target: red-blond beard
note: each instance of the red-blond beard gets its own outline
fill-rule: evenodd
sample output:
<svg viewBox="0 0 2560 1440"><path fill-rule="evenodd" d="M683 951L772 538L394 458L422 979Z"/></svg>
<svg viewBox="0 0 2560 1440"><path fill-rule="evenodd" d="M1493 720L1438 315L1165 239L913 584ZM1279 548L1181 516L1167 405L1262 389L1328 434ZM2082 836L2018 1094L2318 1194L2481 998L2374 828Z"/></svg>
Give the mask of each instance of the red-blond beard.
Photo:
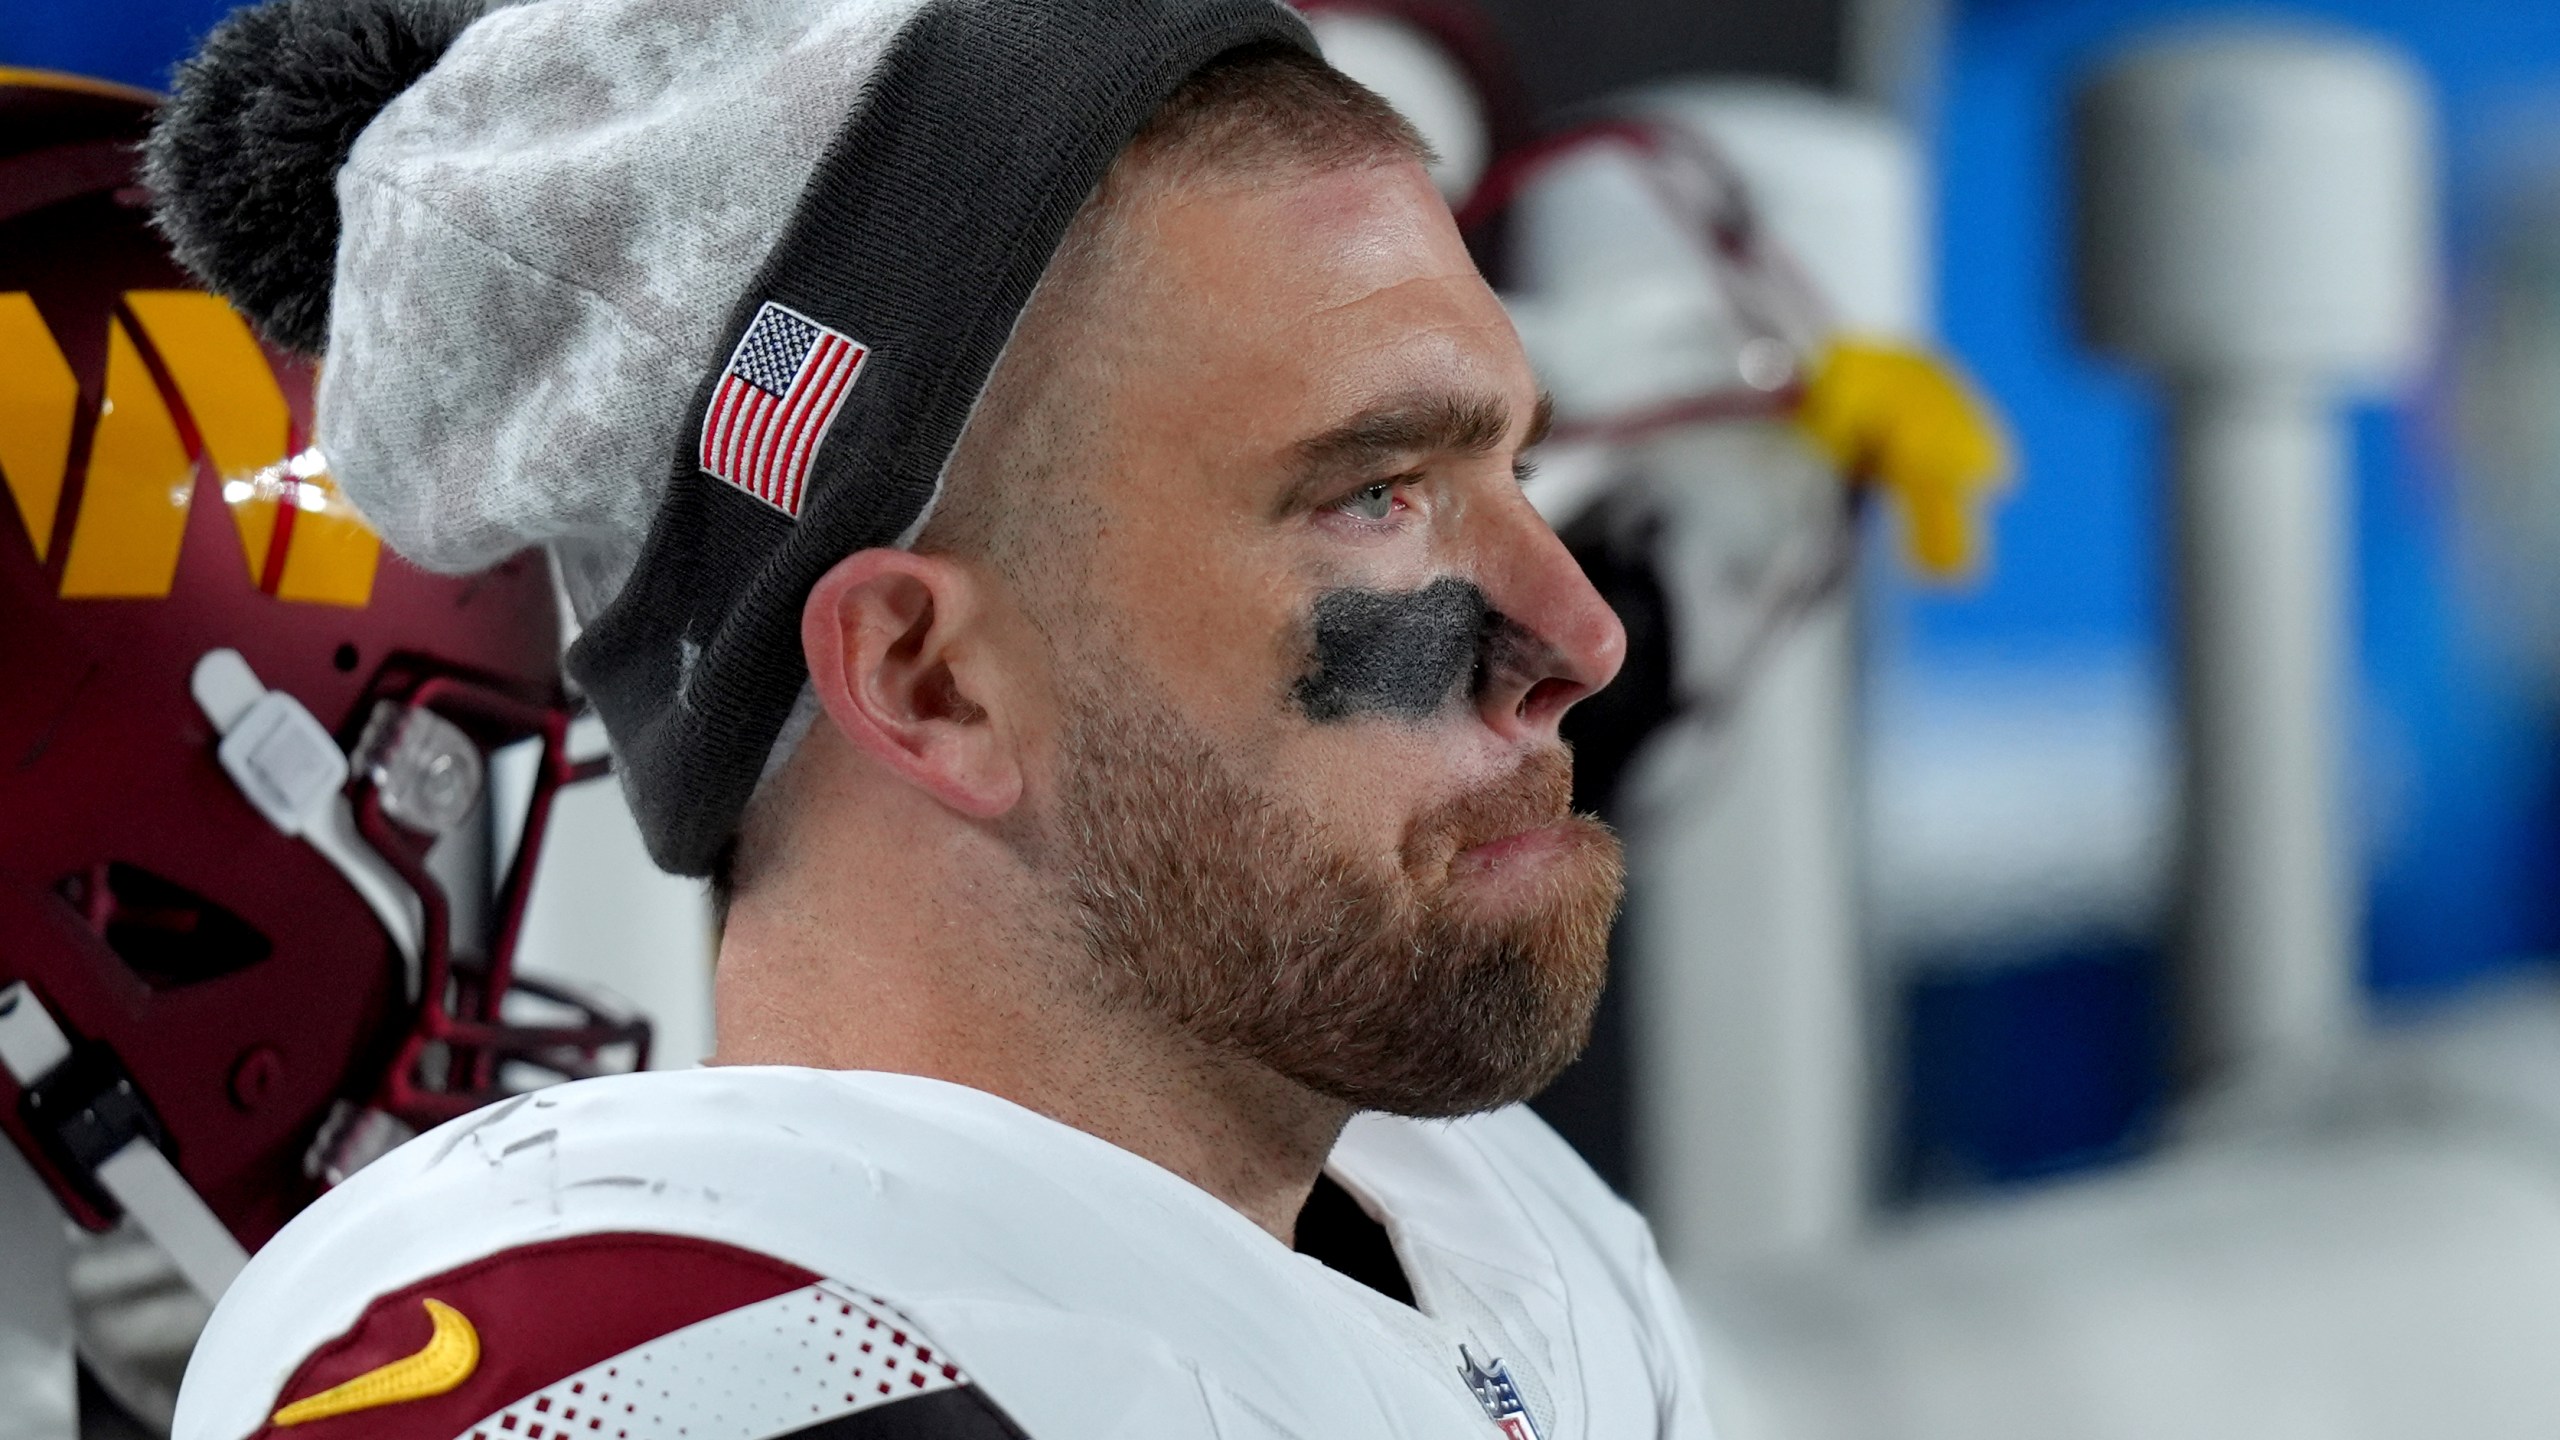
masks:
<svg viewBox="0 0 2560 1440"><path fill-rule="evenodd" d="M1343 854L1323 843L1315 818L1237 773L1207 739L1124 692L1113 702L1081 697L1062 736L1062 791L1041 848L1064 875L1100 978L1121 1000L1151 1009L1206 1044L1249 1058L1355 1108L1424 1117L1469 1114L1527 1098L1544 1088L1583 1049L1606 972L1608 933L1623 891L1620 845L1604 825L1569 812L1571 763L1561 748L1537 752L1508 778L1431 810L1411 825L1396 866ZM1530 896L1512 896L1500 916L1471 912L1450 883L1450 861L1467 848L1550 824L1562 839Z"/></svg>

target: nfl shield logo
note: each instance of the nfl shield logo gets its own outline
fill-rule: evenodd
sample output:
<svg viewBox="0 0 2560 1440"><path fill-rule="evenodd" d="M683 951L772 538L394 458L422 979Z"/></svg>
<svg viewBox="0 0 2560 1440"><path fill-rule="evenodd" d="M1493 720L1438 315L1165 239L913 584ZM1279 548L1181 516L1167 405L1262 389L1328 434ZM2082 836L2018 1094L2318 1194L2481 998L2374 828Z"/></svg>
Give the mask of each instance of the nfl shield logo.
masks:
<svg viewBox="0 0 2560 1440"><path fill-rule="evenodd" d="M701 426L698 467L793 517L800 513L806 477L826 434L869 353L868 347L787 307L767 301L760 307L721 375Z"/></svg>
<svg viewBox="0 0 2560 1440"><path fill-rule="evenodd" d="M1480 1364L1462 1344L1460 1373L1486 1413L1507 1440L1541 1440L1533 1419L1503 1361L1498 1357Z"/></svg>

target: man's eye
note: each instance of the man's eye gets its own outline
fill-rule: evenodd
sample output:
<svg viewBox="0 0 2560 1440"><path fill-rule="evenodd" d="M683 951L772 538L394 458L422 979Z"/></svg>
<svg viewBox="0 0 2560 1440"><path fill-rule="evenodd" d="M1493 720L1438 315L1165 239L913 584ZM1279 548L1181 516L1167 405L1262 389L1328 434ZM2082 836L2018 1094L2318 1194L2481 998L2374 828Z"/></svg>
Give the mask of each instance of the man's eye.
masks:
<svg viewBox="0 0 2560 1440"><path fill-rule="evenodd" d="M1348 515L1367 520L1385 520L1391 516L1395 507L1396 481L1381 481L1362 488L1340 503L1337 508Z"/></svg>

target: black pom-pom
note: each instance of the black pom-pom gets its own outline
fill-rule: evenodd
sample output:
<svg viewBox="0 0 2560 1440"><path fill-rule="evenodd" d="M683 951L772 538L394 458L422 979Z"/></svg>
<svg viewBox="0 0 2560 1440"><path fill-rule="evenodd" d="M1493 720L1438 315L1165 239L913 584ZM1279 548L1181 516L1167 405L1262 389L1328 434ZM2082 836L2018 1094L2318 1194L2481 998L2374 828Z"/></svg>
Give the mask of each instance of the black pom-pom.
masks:
<svg viewBox="0 0 2560 1440"><path fill-rule="evenodd" d="M271 0L233 12L175 72L172 97L157 117L145 149L144 180L153 194L156 218L180 263L240 309L274 343L312 356L324 349L339 227L334 179L361 130L395 97L429 70L484 7L482 0Z"/></svg>

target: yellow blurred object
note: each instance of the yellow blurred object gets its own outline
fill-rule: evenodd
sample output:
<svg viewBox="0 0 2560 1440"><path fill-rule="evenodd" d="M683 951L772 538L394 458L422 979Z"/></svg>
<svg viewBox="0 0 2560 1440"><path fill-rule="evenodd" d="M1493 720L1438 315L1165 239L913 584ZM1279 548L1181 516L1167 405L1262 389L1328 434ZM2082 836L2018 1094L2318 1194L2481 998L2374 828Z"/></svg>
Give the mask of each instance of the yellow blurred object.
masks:
<svg viewBox="0 0 2560 1440"><path fill-rule="evenodd" d="M1905 512L1914 561L1925 575L1945 581L1977 574L1987 554L1987 502L2009 479L2012 462L2008 438L1999 416L1950 361L1907 346L1867 339L1832 343L1813 369L1798 414L1799 424L1830 460L1853 482L1877 484L1898 498Z"/></svg>

